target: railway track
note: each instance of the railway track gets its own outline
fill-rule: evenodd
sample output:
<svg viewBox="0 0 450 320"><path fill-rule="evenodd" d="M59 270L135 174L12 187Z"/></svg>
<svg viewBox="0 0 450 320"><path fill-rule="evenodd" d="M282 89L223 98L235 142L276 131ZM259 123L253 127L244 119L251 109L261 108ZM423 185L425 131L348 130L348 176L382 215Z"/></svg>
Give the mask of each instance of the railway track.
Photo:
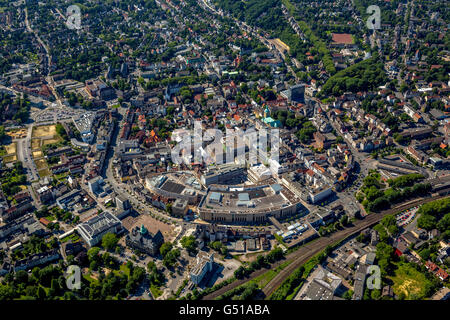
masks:
<svg viewBox="0 0 450 320"><path fill-rule="evenodd" d="M266 298L270 296L289 276L293 271L305 263L315 255L323 250L328 246L336 243L358 233L367 228L379 222L384 216L402 211L418 205L447 197L447 195L436 195L431 197L417 199L393 208L377 213L366 216L363 220L356 221L353 226L346 228L327 237L322 237L301 247L297 250L287 255L285 260L279 261L272 265L270 269L274 269L282 263L292 260L292 262L277 274L262 290ZM229 291L251 280L269 270L261 269L252 273L248 278L235 281L228 285L204 297L203 300L212 300Z"/></svg>

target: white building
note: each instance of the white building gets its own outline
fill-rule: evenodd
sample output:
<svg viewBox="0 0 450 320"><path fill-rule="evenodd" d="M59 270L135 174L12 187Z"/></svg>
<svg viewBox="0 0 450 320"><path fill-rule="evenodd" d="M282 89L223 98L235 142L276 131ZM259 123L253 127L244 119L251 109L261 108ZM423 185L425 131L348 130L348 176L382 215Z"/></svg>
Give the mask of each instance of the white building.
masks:
<svg viewBox="0 0 450 320"><path fill-rule="evenodd" d="M313 204L317 203L325 199L332 194L332 188L328 186L322 186L322 187L309 191L309 195L310 199Z"/></svg>
<svg viewBox="0 0 450 320"><path fill-rule="evenodd" d="M120 220L115 216L109 212L104 212L100 214L81 224L77 228L77 230L84 240L90 247L94 246L101 241L103 236L108 233L120 233L122 230L122 225Z"/></svg>
<svg viewBox="0 0 450 320"><path fill-rule="evenodd" d="M212 268L214 260L214 255L213 253L209 254L203 251L199 252L196 258L196 263L190 273L190 277L192 282L197 285L201 282L206 274L212 270Z"/></svg>

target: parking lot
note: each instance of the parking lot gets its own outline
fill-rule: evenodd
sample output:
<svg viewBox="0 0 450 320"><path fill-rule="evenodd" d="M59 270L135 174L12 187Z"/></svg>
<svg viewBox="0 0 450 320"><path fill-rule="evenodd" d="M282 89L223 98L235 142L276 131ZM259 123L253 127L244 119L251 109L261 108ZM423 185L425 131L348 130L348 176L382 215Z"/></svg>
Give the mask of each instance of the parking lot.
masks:
<svg viewBox="0 0 450 320"><path fill-rule="evenodd" d="M415 217L416 213L419 208L420 207L413 207L413 208L406 210L402 212L396 216L397 224L400 227L404 226L410 223Z"/></svg>
<svg viewBox="0 0 450 320"><path fill-rule="evenodd" d="M73 117L77 117L85 112L85 110L72 108L64 105L61 107L54 103L52 105L42 110L40 109L32 110L30 115L31 119L35 121L36 123L55 122L63 120L71 119Z"/></svg>

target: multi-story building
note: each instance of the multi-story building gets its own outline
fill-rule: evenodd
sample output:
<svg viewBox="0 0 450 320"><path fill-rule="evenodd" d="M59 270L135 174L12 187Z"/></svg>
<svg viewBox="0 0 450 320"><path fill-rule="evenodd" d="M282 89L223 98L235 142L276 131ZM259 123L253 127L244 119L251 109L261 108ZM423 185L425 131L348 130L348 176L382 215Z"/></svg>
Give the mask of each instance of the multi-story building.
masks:
<svg viewBox="0 0 450 320"><path fill-rule="evenodd" d="M174 203L172 207L172 213L173 215L182 217L186 215L188 211L188 201L184 199L177 199Z"/></svg>
<svg viewBox="0 0 450 320"><path fill-rule="evenodd" d="M150 233L143 225L140 227L135 227L126 237L125 241L127 246L132 248L146 253L150 255L158 255L160 246L164 243L164 239L162 234L158 229L158 232L154 234Z"/></svg>
<svg viewBox="0 0 450 320"><path fill-rule="evenodd" d="M243 175L245 171L245 167L240 165L228 164L223 164L213 169L208 171L201 176L201 181L203 185L207 186L211 184L221 184L227 181Z"/></svg>
<svg viewBox="0 0 450 320"><path fill-rule="evenodd" d="M309 196L312 203L314 204L319 202L325 199L331 195L332 193L332 188L328 186L322 186L320 187L315 189L309 192Z"/></svg>
<svg viewBox="0 0 450 320"><path fill-rule="evenodd" d="M99 243L104 235L108 233L118 233L122 232L122 225L120 220L115 216L109 212L103 212L78 226L77 229L80 234L85 241L89 246L94 246Z"/></svg>
<svg viewBox="0 0 450 320"><path fill-rule="evenodd" d="M115 199L116 203L116 205L119 211L127 211L131 209L131 205L129 199L127 199L121 196L117 196Z"/></svg>
<svg viewBox="0 0 450 320"><path fill-rule="evenodd" d="M190 273L190 278L193 283L197 285L203 280L206 274L212 270L212 268L214 261L214 255L213 253L209 254L205 252L201 251L202 252L199 252L196 258L196 263Z"/></svg>

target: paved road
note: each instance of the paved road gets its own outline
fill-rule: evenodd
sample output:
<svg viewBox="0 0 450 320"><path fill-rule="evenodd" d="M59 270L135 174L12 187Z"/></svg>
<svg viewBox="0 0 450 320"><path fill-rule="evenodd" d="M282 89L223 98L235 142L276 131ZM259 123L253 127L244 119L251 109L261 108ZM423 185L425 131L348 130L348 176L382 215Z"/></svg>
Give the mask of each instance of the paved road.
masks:
<svg viewBox="0 0 450 320"><path fill-rule="evenodd" d="M125 184L119 181L114 172L113 167L113 159L114 161L113 153L118 144L120 135L119 134L121 128L123 124L123 118L117 127L114 133L109 147L108 154L106 158L107 163L105 167L106 167L102 175L104 179L110 183L113 189L116 194L125 198L129 200L134 209L139 213L151 213L155 215L159 216L179 226L184 220L172 217L165 213L146 203L142 202L132 195ZM119 112L124 119L126 109L120 107Z"/></svg>
<svg viewBox="0 0 450 320"><path fill-rule="evenodd" d="M31 137L32 133L33 125L29 125L27 135L25 138L14 140L17 144L16 146L17 156L18 160L22 162L23 166L27 169L27 173L28 181L34 181L39 180L38 172L32 157L31 150Z"/></svg>
<svg viewBox="0 0 450 320"><path fill-rule="evenodd" d="M361 220L357 220L353 226L344 229L326 237L322 237L301 247L287 256L285 260L273 264L270 269L273 269L286 261L294 261L282 270L263 288L263 292L267 298L283 283L294 270L302 265L315 255L325 249L326 247L358 233L367 228L377 223L386 215L395 213L428 202L443 198L446 196L436 196L423 199L419 199L411 201L407 204L396 207L377 214L372 214ZM245 283L266 272L268 269L262 269L254 272L246 279L235 281L228 285L204 297L203 300L211 300L240 285Z"/></svg>
<svg viewBox="0 0 450 320"><path fill-rule="evenodd" d="M268 48L268 49L284 59L285 55L279 48L270 43L268 39L260 34L265 34L265 31L256 27L251 27L244 22L237 19L233 17L231 17L235 22L238 27L243 31L249 33L256 38ZM213 13L220 16L220 13L213 7L208 4L206 0L199 0L199 4ZM286 64L287 68L292 75L298 83L298 78L291 66ZM275 46L275 50L274 49Z"/></svg>
<svg viewBox="0 0 450 320"><path fill-rule="evenodd" d="M44 49L46 53L47 61L47 74L46 79L48 86L52 92L52 93L56 99L58 106L62 108L63 106L61 99L58 93L55 89L55 85L53 77L50 74L50 69L52 58L50 51L48 47L42 40L39 36L38 32L32 29L29 22L28 17L28 12L27 8L24 9L25 13L25 22L27 30L31 33L34 34L37 40Z"/></svg>

